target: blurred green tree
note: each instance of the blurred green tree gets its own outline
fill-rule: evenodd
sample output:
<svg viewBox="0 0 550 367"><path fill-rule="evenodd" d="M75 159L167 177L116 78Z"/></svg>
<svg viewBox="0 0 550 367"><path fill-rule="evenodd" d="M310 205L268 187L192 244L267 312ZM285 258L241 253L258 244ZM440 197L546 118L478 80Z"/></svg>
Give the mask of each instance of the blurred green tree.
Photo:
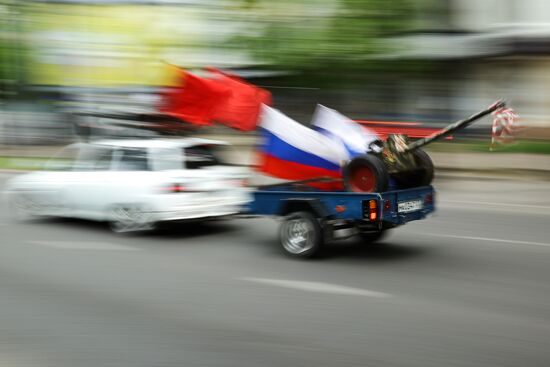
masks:
<svg viewBox="0 0 550 367"><path fill-rule="evenodd" d="M18 3L13 0L5 0L0 2L0 98L6 98L12 96L19 91L24 83L24 67L28 51L23 42L22 21L22 3Z"/></svg>
<svg viewBox="0 0 550 367"><path fill-rule="evenodd" d="M386 62L381 62L379 56L388 54L396 47L394 43L388 42L388 37L410 30L414 20L414 7L410 0L316 0L284 0L275 2L266 0L246 0L239 13L249 24L246 34L236 38L236 43L249 49L254 57L277 69L308 72L316 71L342 69L349 71L358 71L382 67Z"/></svg>

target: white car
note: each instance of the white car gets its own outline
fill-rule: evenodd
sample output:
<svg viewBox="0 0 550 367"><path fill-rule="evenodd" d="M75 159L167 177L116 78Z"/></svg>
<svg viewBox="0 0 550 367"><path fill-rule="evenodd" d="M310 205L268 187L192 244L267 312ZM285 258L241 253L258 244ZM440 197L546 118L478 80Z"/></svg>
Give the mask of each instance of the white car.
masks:
<svg viewBox="0 0 550 367"><path fill-rule="evenodd" d="M194 138L173 139L163 138L144 140L107 140L90 143L77 143L68 146L48 163L45 170L19 175L8 182L6 191L14 212L21 216L49 216L70 217L109 222L112 229L117 232L150 229L160 222L221 217L238 213L250 199L250 190L246 188L247 170L243 167L223 164L220 151L228 144L218 141Z"/></svg>

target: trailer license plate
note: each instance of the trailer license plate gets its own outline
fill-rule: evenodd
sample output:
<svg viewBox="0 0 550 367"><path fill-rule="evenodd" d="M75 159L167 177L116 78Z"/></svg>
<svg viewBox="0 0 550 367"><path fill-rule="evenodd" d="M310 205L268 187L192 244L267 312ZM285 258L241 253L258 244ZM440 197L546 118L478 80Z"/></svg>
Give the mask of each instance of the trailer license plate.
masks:
<svg viewBox="0 0 550 367"><path fill-rule="evenodd" d="M420 210L423 208L423 201L421 200L412 200L410 201L399 202L398 205L398 212L401 213L406 213L415 211Z"/></svg>

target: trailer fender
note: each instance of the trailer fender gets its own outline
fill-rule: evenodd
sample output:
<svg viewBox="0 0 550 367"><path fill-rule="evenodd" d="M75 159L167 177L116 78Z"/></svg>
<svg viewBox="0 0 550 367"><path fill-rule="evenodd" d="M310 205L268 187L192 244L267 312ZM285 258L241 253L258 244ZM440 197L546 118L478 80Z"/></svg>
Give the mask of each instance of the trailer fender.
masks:
<svg viewBox="0 0 550 367"><path fill-rule="evenodd" d="M286 200L281 200L281 204L278 215L285 216L295 212L309 212L313 214L316 218L327 218L330 214L323 205L320 200L316 199L288 199Z"/></svg>

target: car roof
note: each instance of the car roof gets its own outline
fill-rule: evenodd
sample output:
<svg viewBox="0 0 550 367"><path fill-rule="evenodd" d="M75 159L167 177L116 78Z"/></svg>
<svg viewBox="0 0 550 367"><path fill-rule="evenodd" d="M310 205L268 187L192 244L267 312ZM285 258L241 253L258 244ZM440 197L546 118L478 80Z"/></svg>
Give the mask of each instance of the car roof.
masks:
<svg viewBox="0 0 550 367"><path fill-rule="evenodd" d="M90 142L91 145L100 145L116 147L139 148L182 148L191 146L207 144L210 145L227 145L226 142L208 139L187 137L185 138L173 138L151 139L123 139L99 140Z"/></svg>

